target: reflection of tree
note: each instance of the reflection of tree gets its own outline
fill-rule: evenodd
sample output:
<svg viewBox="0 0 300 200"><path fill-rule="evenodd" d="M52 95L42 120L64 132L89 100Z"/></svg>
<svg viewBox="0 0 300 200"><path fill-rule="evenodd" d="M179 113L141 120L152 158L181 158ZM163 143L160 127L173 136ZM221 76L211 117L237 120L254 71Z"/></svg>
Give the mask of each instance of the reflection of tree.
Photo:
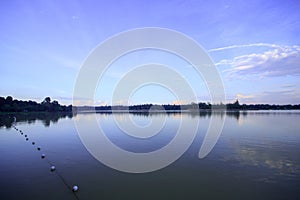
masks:
<svg viewBox="0 0 300 200"><path fill-rule="evenodd" d="M235 111L231 111L221 110L217 111L205 110L190 111L162 110L152 111L130 110L127 112L121 112L119 109L119 112L115 111L101 111L96 113L106 115L117 113L116 114L120 115L123 114L125 115L129 113L130 114L139 116L143 116L162 115L173 116L188 115L192 117L198 117L203 118L207 117L210 118L213 114L213 116L217 116L224 117L225 115L229 117L233 117L237 120L239 120L241 113L244 117L248 114L247 113L246 111L241 112L237 110Z"/></svg>
<svg viewBox="0 0 300 200"><path fill-rule="evenodd" d="M233 117L237 119L235 120L239 120L240 116L240 111L229 111L228 113L227 111L227 116Z"/></svg>
<svg viewBox="0 0 300 200"><path fill-rule="evenodd" d="M43 124L47 127L51 125L51 123L57 123L59 119L69 117L67 118L71 118L73 117L73 113L71 112L51 112L49 113L23 113L5 114L1 114L0 117L0 128L4 126L4 127L9 128L11 127L14 121L14 117L16 117L16 122L27 122L28 124L35 123L37 120L42 121Z"/></svg>
<svg viewBox="0 0 300 200"><path fill-rule="evenodd" d="M50 120L48 119L44 119L46 120L42 120L42 124L43 123L45 127L49 127L50 125Z"/></svg>

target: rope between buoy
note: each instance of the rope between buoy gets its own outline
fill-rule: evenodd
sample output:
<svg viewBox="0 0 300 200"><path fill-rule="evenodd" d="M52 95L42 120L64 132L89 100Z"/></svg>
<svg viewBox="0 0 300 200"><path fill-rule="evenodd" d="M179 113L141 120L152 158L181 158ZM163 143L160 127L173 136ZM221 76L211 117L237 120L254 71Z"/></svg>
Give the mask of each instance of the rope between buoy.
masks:
<svg viewBox="0 0 300 200"><path fill-rule="evenodd" d="M58 176L64 184L70 191L71 189L72 194L74 194L74 195L77 200L79 200L78 196L73 192L72 193L71 187L63 177L58 171L56 168L55 171L52 171L57 174L55 175L59 175ZM46 157L45 160L47 161L50 166L52 166L53 165L50 160Z"/></svg>
<svg viewBox="0 0 300 200"><path fill-rule="evenodd" d="M56 173L56 174L67 188L70 190L77 200L79 200L79 197L75 194L77 193L73 192L70 186L60 173L57 170L57 169L53 170L52 172ZM16 124L16 119L14 116L14 121L12 126L16 131L20 131L21 134L23 134L23 131L22 130L17 128L15 124ZM44 157L41 158L45 159L50 166L53 166L51 162L48 158L44 156ZM28 139L27 136L26 134L26 139ZM34 142L33 145L35 144Z"/></svg>

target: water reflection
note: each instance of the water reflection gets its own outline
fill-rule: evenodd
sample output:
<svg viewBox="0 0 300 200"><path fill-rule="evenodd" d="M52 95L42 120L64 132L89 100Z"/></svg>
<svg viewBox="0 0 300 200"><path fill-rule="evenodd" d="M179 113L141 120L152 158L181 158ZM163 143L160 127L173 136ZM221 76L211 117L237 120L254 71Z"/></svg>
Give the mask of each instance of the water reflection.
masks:
<svg viewBox="0 0 300 200"><path fill-rule="evenodd" d="M237 162L239 166L250 167L253 169L251 170L258 172L258 168L266 169L271 173L267 173L263 176L258 176L256 181L271 182L281 181L284 179L293 180L297 180L300 173L299 161L298 156L298 151L295 151L295 147L290 147L286 144L282 142L271 144L273 142L269 142L269 144L249 144L248 140L246 145L244 144L240 141L230 145L234 151L230 154L223 154L223 160L227 163L235 163ZM276 177L281 175L281 178Z"/></svg>
<svg viewBox="0 0 300 200"><path fill-rule="evenodd" d="M213 116L220 116L222 119L226 115L227 117L234 118L239 121L242 115L244 119L248 115L291 115L293 114L300 115L300 112L290 111L216 111L202 110L199 112L182 112L178 111L158 112L130 112L131 115L149 117L157 115L165 115L175 117L179 117L188 115L194 118L196 117L205 118L210 118ZM18 113L4 114L0 114L0 127L11 128L12 124L14 120L14 115L17 119L17 122L25 122L29 124L33 123L37 120L41 120L46 128L52 124L50 123L56 123L59 119L69 117L67 118L71 118L78 114L69 112L67 113ZM108 116L112 114L111 112L97 112L97 114L104 116ZM125 115L129 114L120 112L115 114L119 116ZM92 114L88 112L77 113L83 115L87 115Z"/></svg>
<svg viewBox="0 0 300 200"><path fill-rule="evenodd" d="M16 117L16 123L21 122L29 124L35 123L37 121L41 121L45 127L49 127L53 122L53 124L58 122L60 118L61 119L66 118L71 118L75 115L71 112L66 112L68 113L22 113L4 114L0 114L0 128L4 127L7 129L11 128L14 121L14 117Z"/></svg>
<svg viewBox="0 0 300 200"><path fill-rule="evenodd" d="M78 114L74 118L72 114L42 113L0 115L0 148L0 170L1 178L0 182L2 199L39 199L42 195L43 199L75 199L56 176L49 171L49 167L40 157L39 153L30 142L26 142L21 134L9 134L15 132L13 129L5 130L11 126L15 115L18 123L17 127L25 132L37 144L42 146L43 153L54 163L61 174L70 184L76 184L80 186L79 199L160 199L212 199L299 199L300 170L300 135L299 112L285 111L255 111L244 112L233 111L227 112L173 113L131 113L129 117L143 127L153 118L164 119L166 114L167 122L162 132L148 140L140 139L135 139L123 133L116 125L114 119L124 120L128 113L111 114L107 113L96 114L92 113ZM103 130L112 143L125 150L137 153L154 151L166 145L174 136L181 120L193 121L201 117L198 131L194 142L181 158L162 170L144 174L130 174L122 173L105 166L93 158L82 144L74 124L74 120L84 125L86 135L99 131L91 126L91 122L94 118L98 119ZM226 117L225 125L221 136L216 145L209 155L203 159L199 159L198 154L210 120L213 116L220 117Z"/></svg>
<svg viewBox="0 0 300 200"><path fill-rule="evenodd" d="M237 111L239 110L233 111L226 111L222 110L218 111L205 110L201 110L198 112L191 112L169 111L165 112L161 111L155 112L129 112L130 115L131 114L137 116L146 116L165 115L175 117L179 117L188 115L189 116L193 117L197 117L210 118L213 114L213 116L217 116L224 117L225 115L229 117L233 117L239 121L240 115L246 116L247 115L247 111ZM109 115L113 113L110 111L108 112L97 112L97 114L104 115ZM128 112L117 112L114 114L121 115L127 115L129 113ZM91 114L87 112L83 113L79 113L82 114Z"/></svg>

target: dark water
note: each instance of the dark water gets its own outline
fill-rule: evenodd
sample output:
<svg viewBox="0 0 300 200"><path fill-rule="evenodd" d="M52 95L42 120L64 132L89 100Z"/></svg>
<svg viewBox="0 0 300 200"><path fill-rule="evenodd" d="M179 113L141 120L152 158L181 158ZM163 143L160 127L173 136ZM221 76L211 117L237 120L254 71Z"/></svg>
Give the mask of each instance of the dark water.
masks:
<svg viewBox="0 0 300 200"><path fill-rule="evenodd" d="M199 160L198 153L207 129L211 115L170 114L166 115L159 114L149 115L117 114L79 114L75 116L69 115L18 115L15 126L24 132L23 136L12 127L13 117L6 115L0 115L0 199L136 199L300 199L300 112L271 112L230 113L226 115L224 128L215 148L204 158ZM82 124L86 127L85 135L99 130L91 128L89 124L95 116L103 130L114 144L128 151L137 152L150 152L167 145L169 141L173 139L181 120L191 123L195 120L199 120L199 127L194 141L188 150L176 161L167 167L157 171L139 174L125 173L110 168L96 160L86 149L82 143L76 130L74 122ZM164 128L156 135L147 139L136 139L122 133L114 122L115 118L126 125L129 116L138 125L147 129L147 125L152 121L166 120ZM69 188L73 185L79 185L79 190L75 196ZM50 164L56 165L57 172L50 172ZM225 117L225 114L216 114L220 119ZM41 159L41 153L46 154L46 159ZM37 146L41 146L41 151L36 150ZM25 140L25 133L30 140ZM32 140L37 144L32 146Z"/></svg>

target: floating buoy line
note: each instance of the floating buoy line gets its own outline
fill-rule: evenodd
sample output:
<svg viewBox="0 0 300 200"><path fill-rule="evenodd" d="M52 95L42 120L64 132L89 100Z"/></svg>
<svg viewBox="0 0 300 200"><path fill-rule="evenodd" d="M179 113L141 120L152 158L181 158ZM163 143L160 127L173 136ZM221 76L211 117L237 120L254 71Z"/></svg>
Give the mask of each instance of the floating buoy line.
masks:
<svg viewBox="0 0 300 200"><path fill-rule="evenodd" d="M55 173L61 180L68 189L69 190L73 193L74 197L79 200L78 195L77 197L76 193L79 189L80 188L76 185L74 185L71 187L64 178L58 171L56 168L56 167L46 156L46 154L42 153L41 155L41 159L46 160L47 163L49 164L50 168L49 168L51 172ZM12 117L14 118L14 121L12 125L13 128L22 135L24 134L25 140L28 141L29 141L29 139L28 135L24 133L21 129L17 128L16 123L16 117ZM39 151L41 151L41 147L39 145L36 149ZM36 145L36 142L32 141L31 143L33 146Z"/></svg>

